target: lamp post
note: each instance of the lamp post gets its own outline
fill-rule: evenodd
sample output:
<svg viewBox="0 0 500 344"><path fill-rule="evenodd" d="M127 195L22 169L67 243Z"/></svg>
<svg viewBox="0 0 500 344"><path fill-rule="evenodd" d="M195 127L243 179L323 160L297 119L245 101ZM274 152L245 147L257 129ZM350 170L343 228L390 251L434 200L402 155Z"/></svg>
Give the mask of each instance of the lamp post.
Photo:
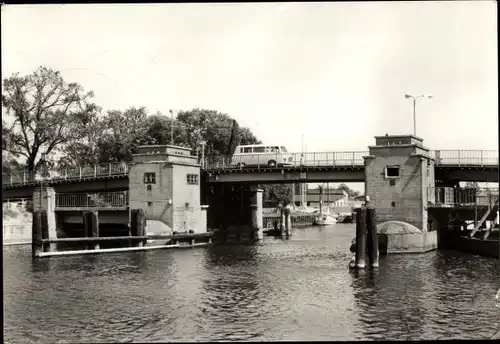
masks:
<svg viewBox="0 0 500 344"><path fill-rule="evenodd" d="M413 113L414 131L414 136L416 136L416 100L420 98L430 99L433 97L432 94L426 94L417 96L413 96L408 94L405 94L405 98L407 99L411 98L413 101Z"/></svg>
<svg viewBox="0 0 500 344"><path fill-rule="evenodd" d="M40 183L40 191L39 196L40 194L39 201L39 208L37 209L41 210L42 208L42 194L44 191L44 182L46 170L46 153L42 153L41 158L41 164L40 164L42 172ZM33 173L35 174L36 172L34 171Z"/></svg>
<svg viewBox="0 0 500 344"><path fill-rule="evenodd" d="M201 166L203 170L205 166L204 160L204 157L206 141L202 141L200 142L201 148Z"/></svg>
<svg viewBox="0 0 500 344"><path fill-rule="evenodd" d="M171 115L171 127L170 140L170 144L173 145L173 136L174 138L173 134L174 120L174 114L173 110L169 110L169 111Z"/></svg>

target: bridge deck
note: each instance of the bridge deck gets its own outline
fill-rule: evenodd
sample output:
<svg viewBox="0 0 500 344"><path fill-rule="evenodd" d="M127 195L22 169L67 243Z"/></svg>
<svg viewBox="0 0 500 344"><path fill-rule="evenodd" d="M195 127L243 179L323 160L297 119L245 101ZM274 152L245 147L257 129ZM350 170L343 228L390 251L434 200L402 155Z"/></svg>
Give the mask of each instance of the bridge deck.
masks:
<svg viewBox="0 0 500 344"><path fill-rule="evenodd" d="M364 169L364 161L363 157L369 155L369 151L359 151L355 152L322 152L300 153L274 153L259 155L252 155L252 164L245 164L246 158L241 156L237 158L226 156L206 157L201 163L202 169L207 172L226 173L268 173L285 171L290 172L310 172L333 171L358 172ZM59 168L35 174L28 171L19 171L3 176L2 185L3 189L22 187L35 187L43 184L48 185L108 179L127 178L130 164L126 163L110 163L91 166ZM459 170L498 171L498 151L472 150L439 150L429 152L429 156L434 159L437 169L453 171Z"/></svg>

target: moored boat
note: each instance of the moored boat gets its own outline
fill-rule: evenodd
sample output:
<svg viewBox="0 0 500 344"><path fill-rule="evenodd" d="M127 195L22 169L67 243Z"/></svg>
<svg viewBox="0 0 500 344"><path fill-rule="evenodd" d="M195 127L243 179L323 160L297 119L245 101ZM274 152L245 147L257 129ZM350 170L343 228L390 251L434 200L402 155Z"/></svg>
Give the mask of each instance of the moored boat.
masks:
<svg viewBox="0 0 500 344"><path fill-rule="evenodd" d="M315 219L313 224L317 226L323 226L327 225L336 224L337 222L336 218L332 215L323 213L324 214L319 214Z"/></svg>

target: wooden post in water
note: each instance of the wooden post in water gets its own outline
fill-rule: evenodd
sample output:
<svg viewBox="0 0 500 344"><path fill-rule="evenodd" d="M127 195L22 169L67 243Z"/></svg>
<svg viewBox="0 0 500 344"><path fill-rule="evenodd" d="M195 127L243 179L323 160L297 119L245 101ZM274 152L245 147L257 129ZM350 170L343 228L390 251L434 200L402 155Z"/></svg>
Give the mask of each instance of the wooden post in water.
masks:
<svg viewBox="0 0 500 344"><path fill-rule="evenodd" d="M366 215L367 237L367 242L368 254L369 266L375 268L379 266L379 256L377 232L376 216L376 212L375 208L370 204L366 209Z"/></svg>
<svg viewBox="0 0 500 344"><path fill-rule="evenodd" d="M91 235L91 227L90 212L86 210L82 212L82 216L84 232L84 237L90 237ZM86 241L85 246L86 249L90 249L91 245L91 243Z"/></svg>
<svg viewBox="0 0 500 344"><path fill-rule="evenodd" d="M289 206L288 203L284 210L285 216L285 233L287 237L291 235L291 211Z"/></svg>
<svg viewBox="0 0 500 344"><path fill-rule="evenodd" d="M355 264L355 268L365 268L366 243L366 208L363 206L357 210L356 223L356 247Z"/></svg>
<svg viewBox="0 0 500 344"><path fill-rule="evenodd" d="M39 253L43 252L42 237L42 225L41 212L40 210L33 212L32 231L32 258L36 258Z"/></svg>
<svg viewBox="0 0 500 344"><path fill-rule="evenodd" d="M45 209L41 209L40 211L41 223L42 239L48 239L49 237L48 224L47 210ZM50 244L45 243L47 244L43 244L43 252L48 252L50 249Z"/></svg>
<svg viewBox="0 0 500 344"><path fill-rule="evenodd" d="M98 211L92 211L88 213L88 221L90 226L88 236L91 237L99 237L99 228ZM95 243L90 243L89 247L93 248L94 250L98 250L100 247L98 242L93 242Z"/></svg>
<svg viewBox="0 0 500 344"><path fill-rule="evenodd" d="M135 215L136 218L135 221L136 228L132 230L133 236L141 236L145 235L146 215L144 210L142 209L137 209ZM135 241L134 243L136 247L142 247L143 245L143 240L139 240L141 241Z"/></svg>
<svg viewBox="0 0 500 344"><path fill-rule="evenodd" d="M130 212L130 228L129 230L130 236L136 236L138 235L137 232L138 227L137 222L137 209L131 209ZM132 248L133 244L132 240L129 240L129 242L128 246Z"/></svg>
<svg viewBox="0 0 500 344"><path fill-rule="evenodd" d="M139 210L141 214L141 218L139 234L141 236L146 236L147 216L147 215L144 209ZM144 239L140 241L141 247L147 244L147 239Z"/></svg>

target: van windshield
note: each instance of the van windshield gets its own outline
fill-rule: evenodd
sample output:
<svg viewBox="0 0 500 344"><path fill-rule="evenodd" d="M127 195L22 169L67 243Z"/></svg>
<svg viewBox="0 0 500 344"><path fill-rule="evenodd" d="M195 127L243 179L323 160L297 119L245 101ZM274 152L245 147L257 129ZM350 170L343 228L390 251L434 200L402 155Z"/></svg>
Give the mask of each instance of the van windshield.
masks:
<svg viewBox="0 0 500 344"><path fill-rule="evenodd" d="M287 151L285 147L283 146L279 147L281 148L281 152L287 153Z"/></svg>

